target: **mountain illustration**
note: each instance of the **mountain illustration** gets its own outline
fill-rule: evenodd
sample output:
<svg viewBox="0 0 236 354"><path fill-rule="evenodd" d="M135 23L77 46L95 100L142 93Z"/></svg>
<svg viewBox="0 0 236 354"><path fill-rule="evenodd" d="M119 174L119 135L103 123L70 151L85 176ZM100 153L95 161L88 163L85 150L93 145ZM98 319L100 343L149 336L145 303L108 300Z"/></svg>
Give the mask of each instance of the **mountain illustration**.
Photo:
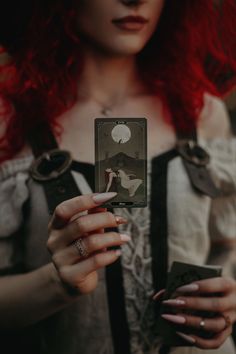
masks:
<svg viewBox="0 0 236 354"><path fill-rule="evenodd" d="M135 176L131 176L131 180L133 178L141 178L142 180L146 180L145 171L146 161L142 159L137 159L126 154L122 152L120 152L111 157L100 161L99 164L100 177L100 181L102 184L106 182L105 181L104 176L105 176L104 172L107 168L111 168L115 172L120 169L125 170L123 171L128 174L132 174Z"/></svg>
<svg viewBox="0 0 236 354"><path fill-rule="evenodd" d="M143 160L137 159L126 154L122 152L120 152L107 159L100 161L101 166L119 169L120 168L122 168L135 169L139 167Z"/></svg>
<svg viewBox="0 0 236 354"><path fill-rule="evenodd" d="M139 189L139 193L135 196L138 198L143 197L145 192L146 180L146 160L132 157L122 152L120 152L112 156L96 162L99 166L96 173L100 174L95 176L99 182L99 187L101 191L104 191L106 187L107 181L105 176L106 174L105 170L110 167L116 174L119 169L123 170L126 174L130 175L130 179L140 178L143 182ZM118 192L120 198L125 200L129 200L128 193L125 189L120 187L119 177L117 183Z"/></svg>

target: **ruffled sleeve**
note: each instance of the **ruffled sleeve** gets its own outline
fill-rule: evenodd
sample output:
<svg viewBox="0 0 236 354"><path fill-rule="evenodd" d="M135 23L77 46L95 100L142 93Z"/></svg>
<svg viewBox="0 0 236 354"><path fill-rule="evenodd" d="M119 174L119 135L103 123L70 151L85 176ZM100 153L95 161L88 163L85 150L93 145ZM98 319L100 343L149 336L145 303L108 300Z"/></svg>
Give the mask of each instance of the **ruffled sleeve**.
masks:
<svg viewBox="0 0 236 354"><path fill-rule="evenodd" d="M232 275L232 269L236 266L235 253L236 231L236 138L232 138L228 140L221 139L208 142L201 142L201 145L207 150L211 157L211 160L209 168L215 183L220 191L220 196L212 200L209 222L209 231L212 243L212 247L210 257L209 256L210 263L224 265L224 271L231 275Z"/></svg>
<svg viewBox="0 0 236 354"><path fill-rule="evenodd" d="M214 241L236 239L236 138L232 138L228 140L219 139L208 142L202 143L201 144L208 152L211 156L211 160L209 168L215 183L220 191L220 196L212 201L212 205L209 225L210 233Z"/></svg>
<svg viewBox="0 0 236 354"><path fill-rule="evenodd" d="M227 140L225 139L217 139L208 141L200 140L200 143L206 150L210 155L211 159L209 167L214 180L216 184L221 191L221 194L224 195L231 194L236 192L236 138L231 138Z"/></svg>
<svg viewBox="0 0 236 354"><path fill-rule="evenodd" d="M19 244L20 242L20 238L19 231L23 222L23 207L29 198L29 192L27 184L29 177L28 169L33 159L32 155L27 157L19 158L4 162L0 167L0 271L8 270L15 267L17 263L19 263L21 257Z"/></svg>

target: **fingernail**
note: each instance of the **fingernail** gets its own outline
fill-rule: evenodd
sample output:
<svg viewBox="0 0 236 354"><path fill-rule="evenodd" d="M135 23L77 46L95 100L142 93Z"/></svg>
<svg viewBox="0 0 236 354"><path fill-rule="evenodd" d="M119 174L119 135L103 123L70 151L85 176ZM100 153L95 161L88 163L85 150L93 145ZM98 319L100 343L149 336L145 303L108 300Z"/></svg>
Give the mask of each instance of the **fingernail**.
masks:
<svg viewBox="0 0 236 354"><path fill-rule="evenodd" d="M164 300L163 303L164 304L176 306L183 305L187 304L186 303L184 300L176 299L171 299L167 300Z"/></svg>
<svg viewBox="0 0 236 354"><path fill-rule="evenodd" d="M180 336L182 338L188 342L192 344L196 342L196 340L190 336L185 334L181 332L176 332L176 334Z"/></svg>
<svg viewBox="0 0 236 354"><path fill-rule="evenodd" d="M187 321L186 320L184 317L176 315L167 314L164 314L160 316L166 320L170 321L177 324L183 324Z"/></svg>
<svg viewBox="0 0 236 354"><path fill-rule="evenodd" d="M105 202L115 197L118 194L115 192L108 192L106 193L101 193L97 194L92 197L93 201L97 204L100 204Z"/></svg>
<svg viewBox="0 0 236 354"><path fill-rule="evenodd" d="M131 240L131 237L128 235L124 234L120 234L120 237L122 241L126 242Z"/></svg>
<svg viewBox="0 0 236 354"><path fill-rule="evenodd" d="M118 249L114 251L115 255L118 257L122 256L121 255L121 250Z"/></svg>
<svg viewBox="0 0 236 354"><path fill-rule="evenodd" d="M116 223L119 225L120 224L124 224L128 222L128 220L121 216L115 216Z"/></svg>
<svg viewBox="0 0 236 354"><path fill-rule="evenodd" d="M199 290L199 285L194 283L186 285L180 287L175 290L178 292L184 292L188 293L189 292L193 292Z"/></svg>
<svg viewBox="0 0 236 354"><path fill-rule="evenodd" d="M160 298L162 298L160 297L164 294L165 290L166 289L161 289L160 291L155 294L152 298L154 300L158 300Z"/></svg>

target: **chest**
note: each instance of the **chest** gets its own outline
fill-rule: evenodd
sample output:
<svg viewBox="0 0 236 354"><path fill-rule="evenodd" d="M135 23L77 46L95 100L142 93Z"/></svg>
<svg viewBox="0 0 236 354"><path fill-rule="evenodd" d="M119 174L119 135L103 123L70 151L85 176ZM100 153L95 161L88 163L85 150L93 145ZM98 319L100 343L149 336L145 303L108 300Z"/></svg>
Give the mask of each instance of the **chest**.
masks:
<svg viewBox="0 0 236 354"><path fill-rule="evenodd" d="M70 150L74 159L84 162L94 163L94 119L102 117L97 106L91 103L87 104L76 105L59 120L63 128L63 133L59 142L61 148ZM113 111L110 117L145 117L147 120L147 130L148 138L147 142L148 158L150 159L159 154L171 148L175 145L176 137L173 127L167 123L160 103L152 100L146 100L143 102L131 102Z"/></svg>

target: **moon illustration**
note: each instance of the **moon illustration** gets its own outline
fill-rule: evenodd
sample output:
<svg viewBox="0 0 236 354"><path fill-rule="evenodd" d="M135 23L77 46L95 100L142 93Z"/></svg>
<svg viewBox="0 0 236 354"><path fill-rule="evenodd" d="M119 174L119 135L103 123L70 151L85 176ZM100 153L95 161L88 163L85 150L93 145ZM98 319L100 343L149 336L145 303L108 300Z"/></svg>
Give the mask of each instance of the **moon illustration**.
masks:
<svg viewBox="0 0 236 354"><path fill-rule="evenodd" d="M112 129L111 133L112 139L116 142L121 144L125 143L129 141L131 137L131 133L130 128L123 124L118 124Z"/></svg>

